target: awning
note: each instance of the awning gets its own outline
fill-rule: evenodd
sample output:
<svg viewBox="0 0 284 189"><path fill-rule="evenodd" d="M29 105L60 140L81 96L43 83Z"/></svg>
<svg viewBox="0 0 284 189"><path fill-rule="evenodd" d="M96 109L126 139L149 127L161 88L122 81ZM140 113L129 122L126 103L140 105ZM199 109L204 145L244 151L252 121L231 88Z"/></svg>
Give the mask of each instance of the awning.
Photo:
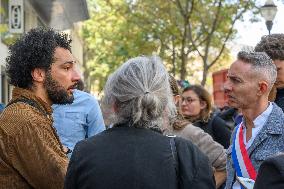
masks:
<svg viewBox="0 0 284 189"><path fill-rule="evenodd" d="M73 23L89 19L89 14L86 0L30 0L30 2L39 15L41 19L42 19L44 23L53 28L60 30L70 29L73 25Z"/></svg>

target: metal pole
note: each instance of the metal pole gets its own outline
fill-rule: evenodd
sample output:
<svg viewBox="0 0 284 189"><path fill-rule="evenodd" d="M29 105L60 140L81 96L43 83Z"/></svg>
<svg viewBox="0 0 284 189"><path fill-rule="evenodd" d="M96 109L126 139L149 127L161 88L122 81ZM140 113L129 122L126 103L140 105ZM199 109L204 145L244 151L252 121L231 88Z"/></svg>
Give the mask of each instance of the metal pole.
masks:
<svg viewBox="0 0 284 189"><path fill-rule="evenodd" d="M271 31L273 25L273 21L266 21L266 25L269 32L269 36L270 35L270 31Z"/></svg>

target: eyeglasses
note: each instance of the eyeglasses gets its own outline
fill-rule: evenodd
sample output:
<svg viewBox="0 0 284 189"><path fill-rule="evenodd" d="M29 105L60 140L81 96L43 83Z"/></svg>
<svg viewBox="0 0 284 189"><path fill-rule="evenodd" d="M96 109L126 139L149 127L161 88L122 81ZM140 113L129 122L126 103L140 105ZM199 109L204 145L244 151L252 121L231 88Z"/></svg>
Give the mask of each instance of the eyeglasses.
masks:
<svg viewBox="0 0 284 189"><path fill-rule="evenodd" d="M183 97L181 98L182 102L184 102L188 104L190 104L195 101L198 101L200 99L196 99L189 97Z"/></svg>

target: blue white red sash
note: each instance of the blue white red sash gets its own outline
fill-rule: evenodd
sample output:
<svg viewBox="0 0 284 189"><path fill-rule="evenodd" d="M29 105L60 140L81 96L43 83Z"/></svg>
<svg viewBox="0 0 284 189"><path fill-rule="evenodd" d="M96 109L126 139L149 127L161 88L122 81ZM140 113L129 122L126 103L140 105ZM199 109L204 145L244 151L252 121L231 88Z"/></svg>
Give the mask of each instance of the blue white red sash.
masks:
<svg viewBox="0 0 284 189"><path fill-rule="evenodd" d="M243 134L243 123L240 123L234 136L233 141L232 156L233 164L235 168L237 175L237 176L242 177L249 178L253 180L255 180L257 175L257 173L250 159L244 143Z"/></svg>

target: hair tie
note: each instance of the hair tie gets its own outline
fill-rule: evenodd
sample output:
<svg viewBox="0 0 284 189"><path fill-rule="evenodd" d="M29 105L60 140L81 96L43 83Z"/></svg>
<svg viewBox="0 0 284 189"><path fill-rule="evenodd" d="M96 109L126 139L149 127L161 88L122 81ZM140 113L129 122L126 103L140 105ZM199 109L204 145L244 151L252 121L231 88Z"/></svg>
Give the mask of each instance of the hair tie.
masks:
<svg viewBox="0 0 284 189"><path fill-rule="evenodd" d="M150 92L148 91L147 91L143 94L148 94Z"/></svg>

